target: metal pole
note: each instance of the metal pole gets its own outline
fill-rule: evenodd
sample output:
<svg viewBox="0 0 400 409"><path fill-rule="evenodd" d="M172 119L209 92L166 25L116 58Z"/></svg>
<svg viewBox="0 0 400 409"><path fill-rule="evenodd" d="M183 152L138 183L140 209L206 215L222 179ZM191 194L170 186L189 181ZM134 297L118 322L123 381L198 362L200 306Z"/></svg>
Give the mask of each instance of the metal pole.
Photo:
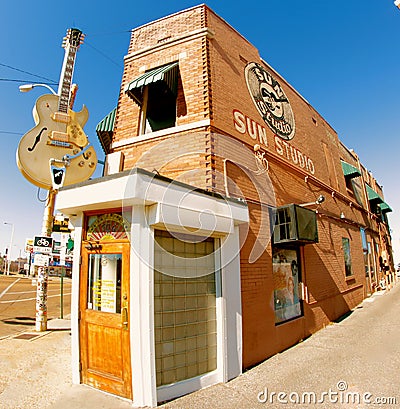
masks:
<svg viewBox="0 0 400 409"><path fill-rule="evenodd" d="M47 330L47 298L48 276L48 266L39 266L38 269L37 290L36 297L36 331L41 332ZM44 212L42 228L42 236L51 237L56 194L57 194L57 190L50 189L48 195Z"/></svg>
<svg viewBox="0 0 400 409"><path fill-rule="evenodd" d="M7 256L7 275L11 275L10 274L11 254L13 242L14 228L14 224L12 223L4 222L4 224L13 226L12 227L11 234L10 243Z"/></svg>
<svg viewBox="0 0 400 409"><path fill-rule="evenodd" d="M62 267L61 271L60 288L60 318L63 319L63 285L64 271L64 267Z"/></svg>

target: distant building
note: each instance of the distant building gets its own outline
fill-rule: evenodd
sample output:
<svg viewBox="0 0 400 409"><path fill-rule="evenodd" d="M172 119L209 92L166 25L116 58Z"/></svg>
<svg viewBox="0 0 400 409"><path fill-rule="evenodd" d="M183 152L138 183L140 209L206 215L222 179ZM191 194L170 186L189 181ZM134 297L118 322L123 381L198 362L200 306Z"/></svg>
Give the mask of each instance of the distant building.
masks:
<svg viewBox="0 0 400 409"><path fill-rule="evenodd" d="M134 400L134 406L150 406L217 382L225 382L241 374L242 370L258 363L309 336L353 308L376 289L382 276L390 283L393 265L387 214L391 209L384 199L381 187L355 154L341 143L336 133L320 114L259 55L256 48L204 4L144 25L132 31L117 107L98 124L97 132L106 156L104 177L59 190L57 208L69 217L75 228L72 320L73 380Z"/></svg>

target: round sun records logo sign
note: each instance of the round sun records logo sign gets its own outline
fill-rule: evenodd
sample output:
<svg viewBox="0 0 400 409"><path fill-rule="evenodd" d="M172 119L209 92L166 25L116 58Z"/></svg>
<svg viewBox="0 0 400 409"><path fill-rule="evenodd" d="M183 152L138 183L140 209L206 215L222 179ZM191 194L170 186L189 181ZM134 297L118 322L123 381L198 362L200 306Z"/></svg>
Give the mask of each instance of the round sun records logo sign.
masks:
<svg viewBox="0 0 400 409"><path fill-rule="evenodd" d="M289 102L282 88L275 78L259 64L252 62L245 67L245 76L248 88L257 109L264 120L274 133L283 139L288 140L294 138L295 128L294 116Z"/></svg>

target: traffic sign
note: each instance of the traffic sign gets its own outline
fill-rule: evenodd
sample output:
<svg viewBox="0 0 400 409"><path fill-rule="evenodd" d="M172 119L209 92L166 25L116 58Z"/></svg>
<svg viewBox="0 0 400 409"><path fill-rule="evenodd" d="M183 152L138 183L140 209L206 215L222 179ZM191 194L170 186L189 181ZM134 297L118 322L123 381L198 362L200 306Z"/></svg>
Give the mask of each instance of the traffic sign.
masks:
<svg viewBox="0 0 400 409"><path fill-rule="evenodd" d="M33 251L38 253L51 254L52 250L53 240L51 237L39 236L35 236L34 239Z"/></svg>
<svg viewBox="0 0 400 409"><path fill-rule="evenodd" d="M49 262L50 256L46 254L35 254L33 264L37 266L47 267L49 266Z"/></svg>

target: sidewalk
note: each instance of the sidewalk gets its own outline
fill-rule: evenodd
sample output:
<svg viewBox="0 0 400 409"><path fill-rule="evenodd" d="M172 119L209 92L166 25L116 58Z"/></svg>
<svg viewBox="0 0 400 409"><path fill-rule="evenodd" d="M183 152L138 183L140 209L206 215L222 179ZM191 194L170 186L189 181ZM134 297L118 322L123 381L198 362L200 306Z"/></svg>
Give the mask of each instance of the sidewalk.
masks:
<svg viewBox="0 0 400 409"><path fill-rule="evenodd" d="M400 406L387 403L390 398L395 398L400 405L399 381L400 375L400 327L398 317L400 313L400 285L388 292L378 292L366 300L346 318L325 328L303 342L271 358L228 383L215 385L175 400L160 407L167 408L244 408L305 408L309 407L328 408L392 408ZM131 403L83 385L71 385L70 320L53 320L48 323L49 331L42 333L28 332L34 337L30 339L7 338L0 341L0 409L46 409L50 408L65 409L117 409L132 408ZM363 404L363 396L370 393L372 403L379 397L381 404ZM361 400L360 404L352 403L346 404L344 399L353 399L359 396ZM293 403L297 396L300 400L306 391L306 404ZM307 402L307 398L313 400L313 394L324 403Z"/></svg>

